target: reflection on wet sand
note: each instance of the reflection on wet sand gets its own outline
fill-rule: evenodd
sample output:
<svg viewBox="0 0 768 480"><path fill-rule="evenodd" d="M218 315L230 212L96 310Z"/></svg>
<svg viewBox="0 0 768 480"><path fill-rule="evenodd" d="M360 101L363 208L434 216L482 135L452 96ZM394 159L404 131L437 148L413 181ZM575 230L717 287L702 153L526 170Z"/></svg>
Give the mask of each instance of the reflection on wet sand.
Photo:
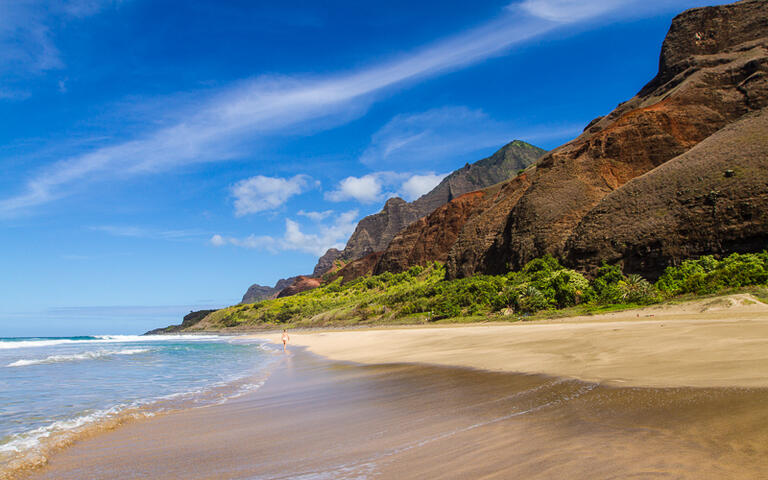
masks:
<svg viewBox="0 0 768 480"><path fill-rule="evenodd" d="M570 380L445 368L402 365L362 367L333 363L295 349L259 392L220 405L190 410L141 421L86 439L53 457L49 466L31 476L39 479L156 478L344 479L349 478L565 478L569 479L646 478L760 478L768 468L768 398L766 390L728 389L681 389L616 388Z"/></svg>

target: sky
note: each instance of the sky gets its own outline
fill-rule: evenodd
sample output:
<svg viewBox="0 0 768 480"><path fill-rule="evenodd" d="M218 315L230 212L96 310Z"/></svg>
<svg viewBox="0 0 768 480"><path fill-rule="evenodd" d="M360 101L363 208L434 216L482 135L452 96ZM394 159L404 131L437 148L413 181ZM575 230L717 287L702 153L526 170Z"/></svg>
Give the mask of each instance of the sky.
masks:
<svg viewBox="0 0 768 480"><path fill-rule="evenodd" d="M311 272L318 257L329 247L342 248L360 217L379 211L387 197L419 198L453 170L489 155L516 138L550 150L577 136L588 122L631 97L656 74L661 44L673 17L682 10L710 4L702 0L532 0L504 1L378 2L336 1L0 0L0 336L136 333L177 322L190 310L236 304L250 284L272 285L280 278Z"/></svg>

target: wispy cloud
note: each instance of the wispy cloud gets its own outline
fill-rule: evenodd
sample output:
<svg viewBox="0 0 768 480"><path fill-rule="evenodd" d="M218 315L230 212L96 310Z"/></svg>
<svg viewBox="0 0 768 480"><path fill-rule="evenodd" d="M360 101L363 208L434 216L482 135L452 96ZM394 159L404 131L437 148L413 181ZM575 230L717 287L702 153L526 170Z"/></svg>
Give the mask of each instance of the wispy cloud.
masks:
<svg viewBox="0 0 768 480"><path fill-rule="evenodd" d="M235 215L240 216L275 209L285 204L292 197L302 193L312 186L311 178L305 175L297 175L291 178L269 177L258 175L238 182L230 189L235 200Z"/></svg>
<svg viewBox="0 0 768 480"><path fill-rule="evenodd" d="M197 230L171 229L161 229L137 226L125 225L100 225L89 227L91 230L101 232L112 236L123 237L153 239L179 241L203 237L207 234Z"/></svg>
<svg viewBox="0 0 768 480"><path fill-rule="evenodd" d="M587 18L599 16L614 10L628 6L638 2L635 0L606 0L602 1L586 0L525 0L518 4L513 4L515 8L520 8L531 15L553 21L564 23L571 23Z"/></svg>
<svg viewBox="0 0 768 480"><path fill-rule="evenodd" d="M582 131L583 125L571 125L541 126L534 129L520 129L511 124L495 121L481 110L458 106L449 106L421 112L397 115L388 122L373 135L370 143L359 160L370 167L392 169L343 178L334 189L325 193L325 199L334 202L355 201L365 204L372 204L396 195L412 201L436 187L448 173L437 173L433 170L452 163L480 160L481 151L488 152L488 148L499 148L513 139L522 139L532 142L568 138L576 135ZM405 169L412 169L418 173L401 171Z"/></svg>
<svg viewBox="0 0 768 480"><path fill-rule="evenodd" d="M128 305L100 306L83 306L57 307L49 308L40 312L47 316L58 318L70 318L74 319L87 318L104 318L125 317L129 318L159 316L163 317L172 316L179 318L190 311L208 308L219 308L225 302L217 303L210 302L187 305L132 306Z"/></svg>
<svg viewBox="0 0 768 480"><path fill-rule="evenodd" d="M11 70L16 76L20 73L36 73L64 67L64 62L53 40L52 27L57 24L94 15L107 6L119 3L119 0L12 0L0 3L0 73L7 73Z"/></svg>
<svg viewBox="0 0 768 480"><path fill-rule="evenodd" d="M62 259L70 261L83 261L98 260L108 258L122 257L131 255L131 253L123 252L112 253L92 254L65 254L61 255Z"/></svg>
<svg viewBox="0 0 768 480"><path fill-rule="evenodd" d="M182 120L133 140L102 147L85 154L64 159L40 171L28 180L23 191L16 195L0 200L0 214L8 216L26 211L33 207L53 201L67 194L69 189L84 182L114 177L116 173L125 176L158 172L186 164L226 160L243 156L240 148L244 142L260 135L286 131L308 122L349 117L350 113L367 107L381 91L426 77L461 68L507 51L514 45L550 30L557 24L533 17L521 22L518 15L506 12L499 17L479 27L396 59L345 74L311 78L290 78L262 77L231 88L200 102L201 106L195 114L184 116Z"/></svg>
<svg viewBox="0 0 768 480"><path fill-rule="evenodd" d="M372 136L370 144L359 159L362 163L382 169L400 170L404 167L412 169L425 168L445 165L446 161L492 147L502 145L511 140L512 128L493 120L483 111L462 106L449 106L420 112L396 115Z"/></svg>
<svg viewBox="0 0 768 480"><path fill-rule="evenodd" d="M361 156L360 161L366 165L383 169L401 170L406 169L435 169L443 167L451 161L480 160L480 152L487 152L489 148L499 148L515 138L532 142L569 138L581 132L583 125L550 125L533 128L525 128L492 119L484 111L463 106L447 106L420 112L396 115L373 135L370 143Z"/></svg>
<svg viewBox="0 0 768 480"><path fill-rule="evenodd" d="M319 222L324 220L335 213L333 210L317 211L307 211L301 210L296 214L298 215L306 217L316 222Z"/></svg>
<svg viewBox="0 0 768 480"><path fill-rule="evenodd" d="M478 27L385 62L338 75L298 77L262 77L242 83L213 95L205 94L194 103L199 106L191 115L188 111L177 114L177 120L134 139L101 147L86 153L65 158L38 171L28 179L24 188L17 194L0 200L0 216L16 215L65 196L74 188L91 181L154 173L189 164L228 160L245 157L244 145L269 134L285 134L310 124L319 129L343 122L360 114L385 91L429 77L463 68L509 51L515 46L568 23L583 21L608 11L589 7L596 2L589 1L558 3L566 0L528 0L512 4L497 17ZM36 55L40 68L50 68L58 59L48 37L44 23L38 22L39 27L28 28L30 37L38 39L40 54ZM102 2L80 2L82 9L73 8L72 12L90 12L88 5L102 5ZM663 4L660 0L648 0L641 3L648 9ZM619 0L609 3L618 7L641 2ZM556 14L559 6L566 12L581 12L568 17ZM6 31L15 31L17 22L4 22Z"/></svg>
<svg viewBox="0 0 768 480"><path fill-rule="evenodd" d="M330 224L322 224L317 226L312 230L308 232L297 222L291 219L285 219L285 231L282 237L276 237L264 235L252 235L242 238L225 236L218 234L212 236L208 242L215 247L223 247L229 245L245 248L262 250L274 253L282 251L297 251L320 256L330 248L343 248L345 243L356 227L359 213L356 209L338 214Z"/></svg>
<svg viewBox="0 0 768 480"><path fill-rule="evenodd" d="M522 0L510 4L507 8L512 11L520 12L546 20L562 24L570 24L607 17L615 19L640 17L648 15L656 15L662 12L678 12L686 8L692 8L722 3L709 0L571 0Z"/></svg>

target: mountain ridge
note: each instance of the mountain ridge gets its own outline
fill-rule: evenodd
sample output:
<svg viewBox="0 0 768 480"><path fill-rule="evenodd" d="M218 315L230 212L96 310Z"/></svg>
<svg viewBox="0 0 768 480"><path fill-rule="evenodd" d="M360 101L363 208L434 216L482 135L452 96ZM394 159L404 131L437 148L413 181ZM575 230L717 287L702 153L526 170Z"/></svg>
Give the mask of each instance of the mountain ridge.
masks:
<svg viewBox="0 0 768 480"><path fill-rule="evenodd" d="M397 197L387 200L381 212L367 216L361 220L342 251L334 255L330 249L323 257L325 265L339 260L345 263L360 259L375 252L383 251L394 237L407 226L461 195L487 187L507 179L519 170L526 168L547 151L520 140L513 140L490 156L456 170L443 179L434 189L412 202L407 202ZM326 273L330 268L323 270L319 261L314 275Z"/></svg>

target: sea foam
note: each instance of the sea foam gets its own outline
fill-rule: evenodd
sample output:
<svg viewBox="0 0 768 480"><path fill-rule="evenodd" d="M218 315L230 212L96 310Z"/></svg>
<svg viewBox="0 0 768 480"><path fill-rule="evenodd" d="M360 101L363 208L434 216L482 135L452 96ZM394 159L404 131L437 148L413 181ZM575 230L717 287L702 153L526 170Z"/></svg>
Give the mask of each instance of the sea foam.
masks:
<svg viewBox="0 0 768 480"><path fill-rule="evenodd" d="M281 351L276 351L264 342L240 337L216 335L165 335L159 336L103 335L95 336L0 338L0 473L0 480L9 472L43 464L50 453L85 435L121 424L125 421L175 410L219 404L257 390L268 376L272 365L284 358Z"/></svg>
<svg viewBox="0 0 768 480"><path fill-rule="evenodd" d="M150 352L149 348L135 348L134 349L106 350L89 351L75 354L63 355L53 355L40 359L21 359L8 364L7 367L18 367L47 364L97 359L117 355L131 355Z"/></svg>
<svg viewBox="0 0 768 480"><path fill-rule="evenodd" d="M164 341L182 340L186 342L193 341L204 341L217 340L224 337L216 335L150 335L146 336L136 335L99 335L99 336L56 338L41 338L22 340L0 339L0 350L39 347L48 347L69 344L120 343Z"/></svg>

